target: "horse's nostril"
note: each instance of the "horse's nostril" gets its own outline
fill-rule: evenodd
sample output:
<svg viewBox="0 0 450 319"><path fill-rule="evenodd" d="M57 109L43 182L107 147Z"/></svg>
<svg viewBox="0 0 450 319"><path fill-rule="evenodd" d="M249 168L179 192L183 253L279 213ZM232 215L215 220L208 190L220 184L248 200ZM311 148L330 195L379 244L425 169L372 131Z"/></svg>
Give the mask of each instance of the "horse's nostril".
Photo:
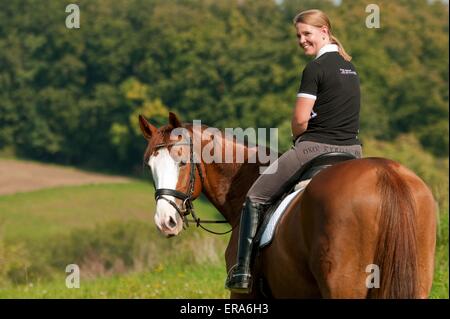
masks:
<svg viewBox="0 0 450 319"><path fill-rule="evenodd" d="M174 228L177 224L173 217L170 217L169 220L169 226L170 228Z"/></svg>

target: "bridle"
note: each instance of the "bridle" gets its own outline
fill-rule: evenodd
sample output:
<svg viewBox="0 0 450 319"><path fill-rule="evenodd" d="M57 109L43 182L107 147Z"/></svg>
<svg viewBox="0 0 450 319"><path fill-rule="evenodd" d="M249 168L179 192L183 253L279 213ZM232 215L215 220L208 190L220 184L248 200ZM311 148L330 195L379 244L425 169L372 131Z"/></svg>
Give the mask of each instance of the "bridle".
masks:
<svg viewBox="0 0 450 319"><path fill-rule="evenodd" d="M207 229L200 224L203 223L229 223L225 220L202 220L196 216L193 203L193 199L192 197L194 192L196 176L196 168L199 174L202 186L204 183L204 179L201 167L200 162L194 162L195 158L192 138L189 138L189 142L184 142L162 143L155 145L154 149L176 145L189 145L190 149L190 172L188 193L185 193L172 189L161 188L157 189L155 184L155 200L165 200L175 209L182 219L184 228L189 227L189 222L195 222L197 227L199 227L213 234L222 235L226 234L233 230L233 228L225 232L217 232ZM172 196L181 200L184 210L173 201L163 195ZM187 216L191 214L194 220L188 220Z"/></svg>

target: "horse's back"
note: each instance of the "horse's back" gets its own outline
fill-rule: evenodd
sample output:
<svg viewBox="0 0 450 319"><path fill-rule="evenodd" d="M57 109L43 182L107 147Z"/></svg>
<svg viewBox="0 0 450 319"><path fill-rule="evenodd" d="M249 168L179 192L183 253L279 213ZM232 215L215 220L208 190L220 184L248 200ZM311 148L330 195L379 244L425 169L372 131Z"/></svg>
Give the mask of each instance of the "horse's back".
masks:
<svg viewBox="0 0 450 319"><path fill-rule="evenodd" d="M416 208L415 224L418 229L416 233L420 291L419 296L427 296L431 287L435 236L435 210L433 198L427 186L413 173L396 162L378 158L365 158L336 164L316 175L300 197L289 207L289 211L283 218L278 228L276 237L270 251L265 254L267 260L272 255L276 255L284 261L283 267L297 273L296 277L305 277L312 295L319 293L323 297L350 298L365 298L368 294L367 280L373 269L380 233L380 216L383 223L385 215L379 208L384 196L380 189L380 175L385 170L394 171L400 182L405 184L410 191ZM287 275L278 274L286 280ZM311 284L312 279L317 287ZM299 269L305 266L309 269Z"/></svg>

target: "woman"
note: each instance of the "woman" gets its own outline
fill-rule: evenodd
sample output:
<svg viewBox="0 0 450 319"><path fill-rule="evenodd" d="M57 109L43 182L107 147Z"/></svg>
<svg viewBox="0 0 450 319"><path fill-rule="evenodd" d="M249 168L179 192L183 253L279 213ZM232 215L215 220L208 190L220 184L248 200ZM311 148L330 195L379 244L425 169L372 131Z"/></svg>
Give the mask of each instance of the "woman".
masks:
<svg viewBox="0 0 450 319"><path fill-rule="evenodd" d="M315 57L304 68L292 120L293 147L281 156L273 165L277 165L277 170L272 174L262 174L249 190L241 217L237 260L237 264L230 270L225 286L233 292L240 293L250 293L252 286L252 280L250 272L253 241L262 213L287 189L293 185L288 185L289 179L300 167L313 158L324 153L337 151L350 153L359 158L362 156L361 144L358 139L359 125L360 97L359 79L354 66L350 63L351 57L347 54L342 45L332 33L331 25L327 16L319 10L307 10L297 15L294 19L294 23L297 33L298 42L306 55Z"/></svg>

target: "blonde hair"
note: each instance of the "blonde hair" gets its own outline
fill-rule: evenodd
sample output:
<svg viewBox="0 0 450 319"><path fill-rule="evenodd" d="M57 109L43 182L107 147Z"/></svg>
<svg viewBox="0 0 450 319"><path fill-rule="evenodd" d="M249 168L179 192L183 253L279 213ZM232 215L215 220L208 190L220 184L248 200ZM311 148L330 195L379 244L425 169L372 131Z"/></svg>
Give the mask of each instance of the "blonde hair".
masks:
<svg viewBox="0 0 450 319"><path fill-rule="evenodd" d="M325 13L317 9L310 9L312 10L307 10L300 13L295 16L293 22L295 26L299 23L304 23L316 27L321 28L319 27L325 26L328 28L328 32L331 42L332 43L337 45L339 49L339 53L346 61L350 61L352 58L345 50L343 46L337 38L333 34L332 36L332 31L331 24L329 19Z"/></svg>

